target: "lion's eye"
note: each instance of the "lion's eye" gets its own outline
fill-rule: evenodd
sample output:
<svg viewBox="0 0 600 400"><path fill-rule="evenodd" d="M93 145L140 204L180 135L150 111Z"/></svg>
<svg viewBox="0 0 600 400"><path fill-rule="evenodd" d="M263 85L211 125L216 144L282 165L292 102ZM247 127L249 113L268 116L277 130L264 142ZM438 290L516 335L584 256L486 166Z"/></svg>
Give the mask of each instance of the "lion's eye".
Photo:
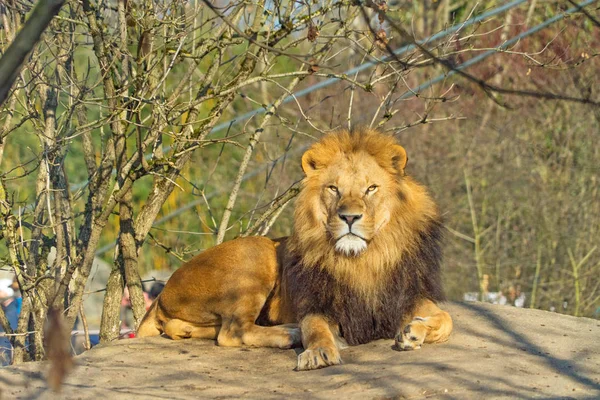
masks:
<svg viewBox="0 0 600 400"><path fill-rule="evenodd" d="M372 185L366 190L366 194L372 194L377 191L378 187L377 185Z"/></svg>
<svg viewBox="0 0 600 400"><path fill-rule="evenodd" d="M331 185L329 186L328 187L328 188L332 193L337 194L339 193L338 188L336 186L332 185Z"/></svg>

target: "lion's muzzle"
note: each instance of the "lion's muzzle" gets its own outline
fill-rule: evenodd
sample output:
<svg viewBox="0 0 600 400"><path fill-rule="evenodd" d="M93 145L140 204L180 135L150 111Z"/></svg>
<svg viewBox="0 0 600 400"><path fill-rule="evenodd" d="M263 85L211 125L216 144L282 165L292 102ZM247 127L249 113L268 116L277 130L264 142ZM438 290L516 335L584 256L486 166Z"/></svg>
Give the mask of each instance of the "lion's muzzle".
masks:
<svg viewBox="0 0 600 400"><path fill-rule="evenodd" d="M357 256L363 252L367 247L367 241L364 237L363 226L364 222L362 213L356 212L338 212L338 218L337 223L334 222L333 230L335 233L334 237L336 238L335 248L336 252L341 253L347 256Z"/></svg>
<svg viewBox="0 0 600 400"><path fill-rule="evenodd" d="M367 244L366 240L352 233L348 233L337 240L335 244L335 250L348 256L357 256L363 252L367 248Z"/></svg>

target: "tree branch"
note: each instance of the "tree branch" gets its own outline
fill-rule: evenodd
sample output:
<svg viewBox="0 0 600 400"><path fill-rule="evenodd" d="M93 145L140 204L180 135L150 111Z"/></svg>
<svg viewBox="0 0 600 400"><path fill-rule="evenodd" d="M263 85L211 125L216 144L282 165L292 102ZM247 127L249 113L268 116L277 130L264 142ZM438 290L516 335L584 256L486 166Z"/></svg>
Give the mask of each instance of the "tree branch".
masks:
<svg viewBox="0 0 600 400"><path fill-rule="evenodd" d="M60 10L65 0L39 0L31 15L13 42L0 59L0 105L3 104L27 56L31 51L52 19Z"/></svg>

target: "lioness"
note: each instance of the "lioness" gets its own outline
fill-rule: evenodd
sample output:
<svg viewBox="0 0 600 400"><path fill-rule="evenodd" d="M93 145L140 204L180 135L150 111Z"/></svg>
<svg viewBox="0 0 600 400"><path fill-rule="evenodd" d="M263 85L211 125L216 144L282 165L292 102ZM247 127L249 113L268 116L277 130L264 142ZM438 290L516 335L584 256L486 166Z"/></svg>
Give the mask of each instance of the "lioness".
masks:
<svg viewBox="0 0 600 400"><path fill-rule="evenodd" d="M144 318L138 330L138 336L152 336L164 333L173 339L192 337L214 339L222 346L248 345L287 348L302 344L305 351L298 356L297 370L309 370L342 363L339 350L345 343L356 345L383 338L395 338L397 349L418 349L422 344L447 341L452 329L452 319L435 304L443 299L440 275L440 250L441 222L436 206L423 187L405 174L407 159L406 152L393 138L371 130L359 130L354 132L342 131L326 135L302 155L302 167L305 177L296 203L293 236L276 241L261 237L235 239L205 251L186 263L174 273Z"/></svg>

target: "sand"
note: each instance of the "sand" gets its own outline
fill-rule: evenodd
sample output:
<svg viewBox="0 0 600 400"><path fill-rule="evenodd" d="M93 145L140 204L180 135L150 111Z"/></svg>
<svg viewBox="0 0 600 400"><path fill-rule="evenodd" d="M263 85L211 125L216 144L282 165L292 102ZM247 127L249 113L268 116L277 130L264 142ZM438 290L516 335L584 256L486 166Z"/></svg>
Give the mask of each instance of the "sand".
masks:
<svg viewBox="0 0 600 400"><path fill-rule="evenodd" d="M60 393L53 393L46 385L45 377L49 363L29 363L0 369L0 398L5 399L150 399L246 398L259 399L287 398L314 399L401 399L434 398L438 399L553 398L600 399L600 321L573 317L542 311L472 303L453 303L444 306L453 316L456 328L448 343L424 346L421 350L406 352L394 351L392 340L382 340L342 350L343 365L307 372L294 372L297 354L301 349L289 350L217 347L213 341L193 340L173 341L163 337L121 340L112 344L98 346L76 358L76 367L67 378Z"/></svg>

